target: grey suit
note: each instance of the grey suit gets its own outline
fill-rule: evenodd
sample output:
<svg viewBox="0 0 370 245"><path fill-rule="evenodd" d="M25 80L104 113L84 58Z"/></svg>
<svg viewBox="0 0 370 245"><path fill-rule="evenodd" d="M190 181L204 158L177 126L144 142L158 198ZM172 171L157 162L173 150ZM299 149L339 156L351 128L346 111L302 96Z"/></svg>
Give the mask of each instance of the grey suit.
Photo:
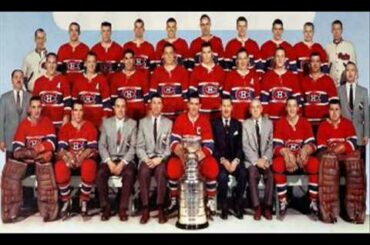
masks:
<svg viewBox="0 0 370 245"><path fill-rule="evenodd" d="M121 173L122 181L121 197L120 201L119 210L120 213L128 209L129 198L132 191L134 180L135 170L135 166L134 162L137 131L137 124L134 120L127 118L124 119L123 131L122 133L123 139L122 139L117 152L117 139L116 118L113 116L103 121L101 129L101 133L99 141L99 152L103 162L100 167L97 178L97 185L99 193L100 206L104 209L110 209L110 206L108 196L108 181L110 176L112 175L106 162L109 157L114 161L118 159L117 161L123 160L127 163L124 167Z"/></svg>
<svg viewBox="0 0 370 245"><path fill-rule="evenodd" d="M347 97L347 91L345 83L344 85L340 86L339 91L339 95L342 111L342 115L352 121L355 128L358 139L358 145L362 145L362 141L365 136L369 137L369 130L370 126L369 121L369 110L367 110L369 105L368 96L368 91L366 88L356 84L354 103L354 108L352 112L349 106L349 100Z"/></svg>
<svg viewBox="0 0 370 245"><path fill-rule="evenodd" d="M140 189L140 197L144 208L148 208L149 202L150 177L154 174L157 185L157 206L162 209L163 207L166 191L166 165L165 163L171 154L170 145L170 137L172 129L172 121L162 115L157 123L157 138L155 142L153 130L154 126L152 116L148 116L140 120L136 149L136 153L139 159L139 173L138 177ZM147 159L154 158L158 157L162 158L162 162L153 168L150 168L144 161Z"/></svg>
<svg viewBox="0 0 370 245"><path fill-rule="evenodd" d="M256 122L252 119L247 119L242 123L243 129L243 136L242 140L243 146L243 151L245 155L244 163L247 169L248 169L249 191L253 208L260 207L258 184L262 174L264 179L265 185L265 190L264 201L265 205L271 209L273 200L273 174L271 168L263 169L256 166L257 162L259 158L256 128ZM271 166L272 162L273 152L273 125L272 121L265 117L262 117L260 124L260 145L261 157L266 159Z"/></svg>
<svg viewBox="0 0 370 245"><path fill-rule="evenodd" d="M8 151L12 151L12 142L18 126L23 119L27 116L27 109L29 101L31 97L31 94L25 91L23 91L21 110L21 112L19 115L16 108L16 102L14 96L13 90L5 93L1 96L0 103L0 142L5 142L6 147Z"/></svg>

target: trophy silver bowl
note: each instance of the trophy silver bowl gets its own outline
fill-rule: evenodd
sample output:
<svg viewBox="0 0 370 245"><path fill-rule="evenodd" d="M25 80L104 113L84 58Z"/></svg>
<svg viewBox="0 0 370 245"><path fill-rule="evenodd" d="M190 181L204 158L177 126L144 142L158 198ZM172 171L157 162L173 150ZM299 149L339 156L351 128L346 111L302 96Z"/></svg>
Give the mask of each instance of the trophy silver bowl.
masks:
<svg viewBox="0 0 370 245"><path fill-rule="evenodd" d="M180 189L180 194L179 217L176 225L178 228L192 230L198 229L202 229L208 227L208 223L206 214L205 210L204 199L204 185L199 175L198 162L196 151L201 148L201 136L187 136L187 135L182 138L182 145L186 152L185 170L185 174L181 180Z"/></svg>

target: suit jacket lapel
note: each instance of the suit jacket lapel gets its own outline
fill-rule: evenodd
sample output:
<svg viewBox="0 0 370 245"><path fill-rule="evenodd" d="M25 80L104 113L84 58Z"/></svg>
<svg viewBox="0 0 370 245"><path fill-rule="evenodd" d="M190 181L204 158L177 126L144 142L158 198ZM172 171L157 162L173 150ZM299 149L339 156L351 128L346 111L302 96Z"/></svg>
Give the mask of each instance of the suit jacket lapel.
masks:
<svg viewBox="0 0 370 245"><path fill-rule="evenodd" d="M359 103L360 95L359 87L356 83L356 85L353 85L356 87L355 92L354 107L353 111L354 110L355 112L355 109Z"/></svg>

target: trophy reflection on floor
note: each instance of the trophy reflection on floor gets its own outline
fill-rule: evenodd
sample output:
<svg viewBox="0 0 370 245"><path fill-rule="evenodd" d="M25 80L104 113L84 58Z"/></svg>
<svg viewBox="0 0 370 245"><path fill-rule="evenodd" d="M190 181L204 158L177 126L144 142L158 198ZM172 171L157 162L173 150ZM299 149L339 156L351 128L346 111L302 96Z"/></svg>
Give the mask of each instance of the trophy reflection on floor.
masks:
<svg viewBox="0 0 370 245"><path fill-rule="evenodd" d="M201 148L201 136L184 136L181 143L186 152L185 171L184 177L182 178L180 186L180 193L179 218L176 224L177 227L183 229L195 230L196 229L202 229L208 227L208 223L206 214L205 210L204 199L204 185L199 174L198 161L195 152Z"/></svg>

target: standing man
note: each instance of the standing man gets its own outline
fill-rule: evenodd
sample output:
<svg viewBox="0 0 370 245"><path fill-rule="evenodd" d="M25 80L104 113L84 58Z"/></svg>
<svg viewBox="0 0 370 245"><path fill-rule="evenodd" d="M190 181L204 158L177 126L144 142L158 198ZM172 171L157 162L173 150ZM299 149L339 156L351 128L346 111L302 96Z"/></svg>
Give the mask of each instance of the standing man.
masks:
<svg viewBox="0 0 370 245"><path fill-rule="evenodd" d="M368 95L368 91L365 87L358 85L358 72L356 64L352 62L348 62L346 68L346 83L340 86L339 92L342 111L344 117L352 121L356 131L357 137L357 144L359 147L362 155L362 159L365 160L366 152L366 146L368 143L370 126L369 122L370 118L369 111L367 109L369 105Z"/></svg>
<svg viewBox="0 0 370 245"><path fill-rule="evenodd" d="M80 26L77 22L72 22L69 26L69 32L70 38L69 42L64 44L59 48L58 53L58 67L60 71L66 74L67 79L70 84L71 89L75 83L76 77L83 72L84 68L84 62L86 58L89 51L89 47L85 43L81 42L79 38L81 33Z"/></svg>
<svg viewBox="0 0 370 245"><path fill-rule="evenodd" d="M101 221L107 221L111 215L111 210L108 195L108 183L109 177L113 175L122 177L122 183L121 198L119 204L119 219L122 221L128 221L128 216L127 211L129 203L129 199L132 191L134 181L135 167L134 159L135 155L136 138L137 130L137 122L131 119L126 116L126 100L123 98L117 98L115 101L114 108L115 116L109 118L103 121L99 142L99 151L102 161L97 178L97 185L99 193L100 206L102 210Z"/></svg>
<svg viewBox="0 0 370 245"><path fill-rule="evenodd" d="M140 223L143 224L147 223L149 219L149 192L151 175L154 174L157 185L157 194L158 220L160 224L165 223L167 219L163 211L165 198L167 181L166 178L166 164L171 154L170 145L170 137L172 129L172 121L161 115L163 106L162 97L157 93L152 95L150 105L152 114L140 120L136 147L136 151L139 161L139 174L138 176L140 188L140 196L143 207L143 211Z"/></svg>
<svg viewBox="0 0 370 245"><path fill-rule="evenodd" d="M228 96L222 99L221 110L221 117L214 120L212 122L213 133L215 142L214 156L219 164L218 189L218 197L221 204L221 219L227 219L228 215L228 202L227 197L228 189L229 175L235 176L237 181L235 206L234 204L235 216L239 219L243 219L243 197L245 190L247 181L246 170L243 164L242 139L242 127L240 122L234 118L231 117L233 108L231 100Z"/></svg>
<svg viewBox="0 0 370 245"><path fill-rule="evenodd" d="M328 55L329 59L329 64L330 74L333 78L335 82L338 88L346 79L344 73L346 64L350 61L354 63L357 63L356 53L352 43L349 41L344 40L342 36L343 32L343 25L340 20L336 20L332 22L332 27L333 41L327 45L326 51Z"/></svg>
<svg viewBox="0 0 370 245"><path fill-rule="evenodd" d="M262 209L263 211L263 216L268 220L272 220L272 212L274 185L273 173L271 168L273 153L273 126L272 121L267 118L262 116L263 108L261 102L257 99L253 99L249 108L251 116L252 117L243 122L243 151L245 155L244 165L248 172L249 193L254 211L254 220L260 220L262 215ZM258 185L262 174L265 185L264 201L262 206L260 202Z"/></svg>
<svg viewBox="0 0 370 245"><path fill-rule="evenodd" d="M47 52L46 47L46 32L42 28L38 28L35 32L34 36L36 45L35 49L28 54L24 59L22 69L24 73L25 80L24 84L28 92L33 92L35 82L40 76L44 75L46 71L45 66L45 60Z"/></svg>
<svg viewBox="0 0 370 245"><path fill-rule="evenodd" d="M23 119L27 117L27 109L29 101L31 94L23 90L24 80L24 74L22 70L17 69L12 71L11 76L12 83L13 89L10 91L3 94L0 99L0 150L6 153L6 159L12 156L12 142L18 126Z"/></svg>

